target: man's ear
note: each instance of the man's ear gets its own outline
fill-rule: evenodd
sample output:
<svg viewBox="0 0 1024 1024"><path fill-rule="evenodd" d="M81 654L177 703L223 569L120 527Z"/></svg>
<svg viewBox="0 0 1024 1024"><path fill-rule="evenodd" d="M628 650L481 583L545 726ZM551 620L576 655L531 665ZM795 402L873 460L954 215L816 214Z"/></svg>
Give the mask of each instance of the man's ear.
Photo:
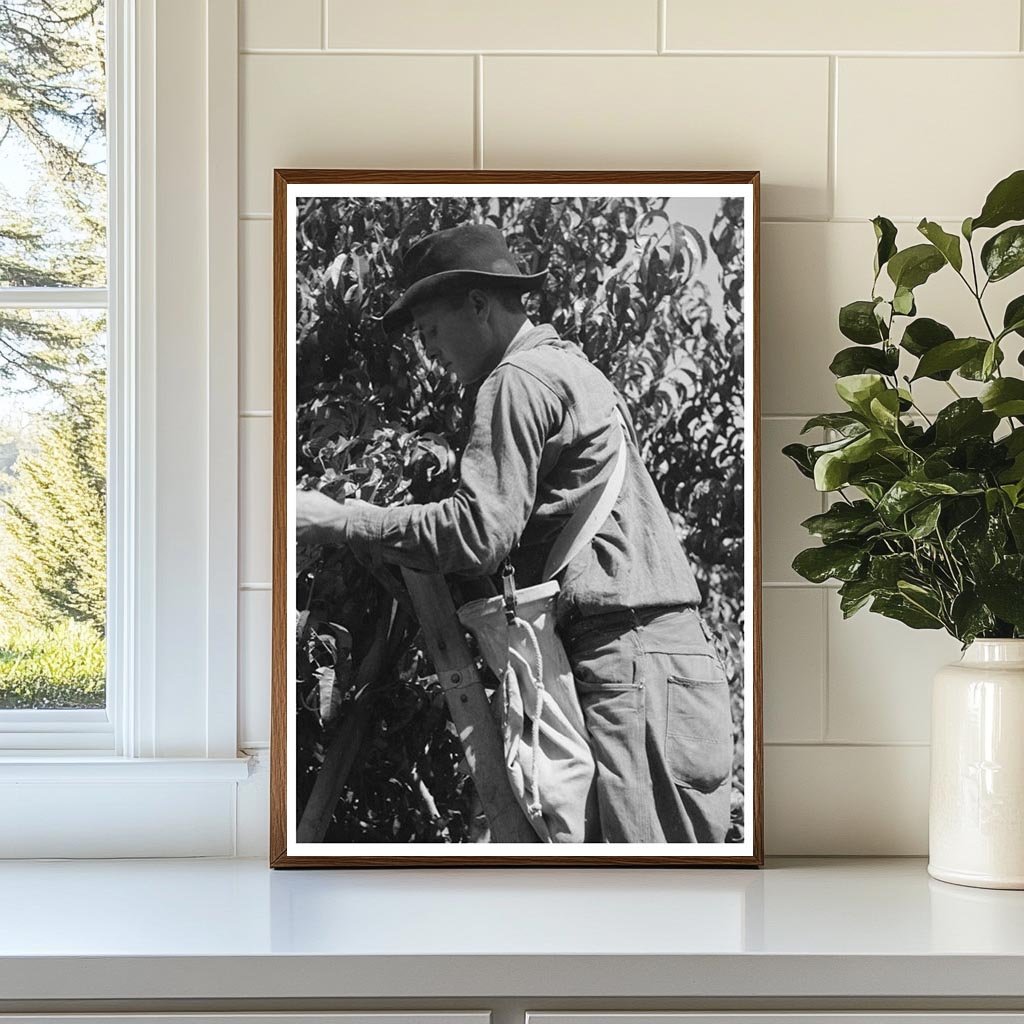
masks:
<svg viewBox="0 0 1024 1024"><path fill-rule="evenodd" d="M474 314L479 322L483 323L487 322L491 307L491 296L484 290L477 288L472 288L468 291L467 296Z"/></svg>

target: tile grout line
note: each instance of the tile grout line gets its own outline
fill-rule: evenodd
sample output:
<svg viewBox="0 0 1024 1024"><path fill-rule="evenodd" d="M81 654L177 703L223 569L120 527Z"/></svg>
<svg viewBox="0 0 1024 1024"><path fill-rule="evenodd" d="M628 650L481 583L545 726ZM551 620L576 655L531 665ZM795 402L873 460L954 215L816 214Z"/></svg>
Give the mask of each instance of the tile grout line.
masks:
<svg viewBox="0 0 1024 1024"><path fill-rule="evenodd" d="M483 135L483 107L484 73L483 66L484 58L482 54L475 54L474 59L474 123L473 127L474 139L474 167L481 170L484 166Z"/></svg>
<svg viewBox="0 0 1024 1024"><path fill-rule="evenodd" d="M656 48L612 49L527 49L445 49L350 47L324 47L241 47L238 53L248 56L276 55L393 56L470 56L480 54L489 56L612 57L661 57L760 58L766 60L799 58L816 59L834 57L863 59L894 60L949 58L976 60L1020 58L1020 49L1000 51L890 51L882 53L876 51L780 50L691 50L681 49L660 51Z"/></svg>
<svg viewBox="0 0 1024 1024"><path fill-rule="evenodd" d="M823 588L822 597L822 617L821 652L822 657L820 690L821 696L821 738L823 743L828 743L831 725L830 720L830 632L829 609L829 589ZM822 513L828 510L827 492L822 492L819 499ZM833 431L829 430L824 430L824 437L826 441L832 440Z"/></svg>
<svg viewBox="0 0 1024 1024"><path fill-rule="evenodd" d="M821 651L822 657L820 681L821 706L820 713L820 735L822 743L826 743L830 729L829 682L829 662L830 652L828 606L830 590L824 588L821 595L822 609L822 628Z"/></svg>
<svg viewBox="0 0 1024 1024"><path fill-rule="evenodd" d="M657 4L657 51L660 56L666 52L667 46L667 0L656 0Z"/></svg>
<svg viewBox="0 0 1024 1024"><path fill-rule="evenodd" d="M827 182L829 221L834 220L836 209L836 191L838 156L838 58L830 55L828 67L828 102L827 106L828 128L827 151Z"/></svg>
<svg viewBox="0 0 1024 1024"><path fill-rule="evenodd" d="M912 748L928 748L931 744L926 741L906 741L838 740L823 742L808 740L803 741L795 740L764 740L764 747L782 747L836 749L852 748L856 749L893 748L897 749Z"/></svg>
<svg viewBox="0 0 1024 1024"><path fill-rule="evenodd" d="M329 0L322 0L321 5L321 51L326 51L328 48L328 41L329 37L328 30L328 8Z"/></svg>

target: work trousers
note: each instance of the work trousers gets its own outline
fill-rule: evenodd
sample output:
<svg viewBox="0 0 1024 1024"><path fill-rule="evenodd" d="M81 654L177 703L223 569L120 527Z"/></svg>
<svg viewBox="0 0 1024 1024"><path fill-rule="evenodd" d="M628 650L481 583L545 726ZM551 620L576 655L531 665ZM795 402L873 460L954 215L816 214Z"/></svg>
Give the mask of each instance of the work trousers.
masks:
<svg viewBox="0 0 1024 1024"><path fill-rule="evenodd" d="M669 610L627 611L573 622L562 630L597 767L597 793L601 835L594 840L612 843L721 843L729 829L733 743L733 726L727 677L697 610L683 607Z"/></svg>

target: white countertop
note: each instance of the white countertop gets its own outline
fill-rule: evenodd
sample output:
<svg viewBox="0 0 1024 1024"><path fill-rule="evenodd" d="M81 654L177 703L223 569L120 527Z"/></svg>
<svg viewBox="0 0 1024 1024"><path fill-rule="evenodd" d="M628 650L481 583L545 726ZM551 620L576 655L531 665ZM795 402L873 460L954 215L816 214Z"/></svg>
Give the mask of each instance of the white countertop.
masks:
<svg viewBox="0 0 1024 1024"><path fill-rule="evenodd" d="M0 863L0 1000L173 998L187 991L192 998L614 996L746 997L784 995L997 996L1024 997L1024 893L969 889L931 880L921 859L772 858L765 869L454 869L270 871L261 860L10 862Z"/></svg>

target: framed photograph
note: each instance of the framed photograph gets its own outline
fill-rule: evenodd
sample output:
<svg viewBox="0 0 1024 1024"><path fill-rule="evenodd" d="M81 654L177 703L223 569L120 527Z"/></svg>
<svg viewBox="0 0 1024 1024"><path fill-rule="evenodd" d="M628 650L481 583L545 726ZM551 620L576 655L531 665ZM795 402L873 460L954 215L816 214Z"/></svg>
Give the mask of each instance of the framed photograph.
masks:
<svg viewBox="0 0 1024 1024"><path fill-rule="evenodd" d="M761 865L762 859L758 347L759 173L277 170L274 207L274 468L271 866Z"/></svg>

